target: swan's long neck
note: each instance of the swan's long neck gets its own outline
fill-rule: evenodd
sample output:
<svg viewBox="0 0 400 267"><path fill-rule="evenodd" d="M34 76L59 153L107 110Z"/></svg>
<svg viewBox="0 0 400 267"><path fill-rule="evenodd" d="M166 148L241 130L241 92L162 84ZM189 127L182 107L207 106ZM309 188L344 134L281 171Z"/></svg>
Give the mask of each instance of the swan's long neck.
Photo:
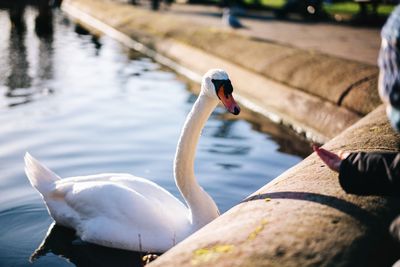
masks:
<svg viewBox="0 0 400 267"><path fill-rule="evenodd" d="M197 144L202 130L210 115L218 103L219 102L205 95L200 94L188 116L182 130L180 138L178 142L174 165L174 169L175 181L191 211L193 228L199 228L218 216L218 211L216 205L209 195L200 187L194 175L194 162Z"/></svg>

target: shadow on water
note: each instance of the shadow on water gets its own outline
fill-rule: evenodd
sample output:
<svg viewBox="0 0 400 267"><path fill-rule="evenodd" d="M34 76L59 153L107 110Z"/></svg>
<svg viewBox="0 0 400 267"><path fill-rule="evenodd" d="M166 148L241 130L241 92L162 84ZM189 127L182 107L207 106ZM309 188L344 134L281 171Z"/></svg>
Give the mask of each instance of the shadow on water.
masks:
<svg viewBox="0 0 400 267"><path fill-rule="evenodd" d="M12 100L7 105L11 107L30 102L35 94L46 94L54 92L44 84L52 78L53 74L53 17L51 7L48 0L38 0L36 1L13 1L7 5L0 1L0 7L7 10L8 12L11 25L9 39L8 52L9 74L6 80L6 85L8 89L5 95ZM25 11L29 4L32 4L37 10L37 14L35 21L34 29L39 41L38 54L38 66L37 77L33 77L30 73L30 64L28 58L28 50L27 45L31 45L31 42L27 42L26 38L28 29L25 19Z"/></svg>
<svg viewBox="0 0 400 267"><path fill-rule="evenodd" d="M29 261L34 262L38 260L42 257L50 253L60 256L66 259L77 266L96 266L100 267L104 266L135 267L141 267L148 262L143 262L143 257L155 254L150 254L111 248L101 246L85 242L81 240L75 235L75 231L71 229L52 223L49 228L46 236L41 244L31 256Z"/></svg>
<svg viewBox="0 0 400 267"><path fill-rule="evenodd" d="M255 131L266 133L268 134L268 138L273 140L278 146L277 151L288 154L300 156L300 157L304 158L308 156L312 153L312 149L310 145L310 141L305 137L297 133L292 129L269 120L264 117L253 112L242 108L242 112L236 117L234 117L229 114L225 113L220 115L225 118L222 120L223 126L219 127L218 132L215 133L216 136L224 137L228 137L230 135L231 129L235 120L245 120L251 123L252 127Z"/></svg>

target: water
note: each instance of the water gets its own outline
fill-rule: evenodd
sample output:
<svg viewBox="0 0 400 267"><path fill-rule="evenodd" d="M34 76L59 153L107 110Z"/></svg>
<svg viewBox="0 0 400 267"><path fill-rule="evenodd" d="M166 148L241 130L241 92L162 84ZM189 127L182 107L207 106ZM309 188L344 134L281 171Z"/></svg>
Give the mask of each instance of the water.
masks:
<svg viewBox="0 0 400 267"><path fill-rule="evenodd" d="M54 26L42 31L35 29L37 10L29 6L25 11L25 31L11 28L8 12L0 10L0 188L0 266L30 266L29 258L41 242L52 222L39 195L30 185L24 174L23 155L27 150L62 177L105 172L125 172L149 178L179 197L173 180L172 167L176 144L182 124L196 97L187 90L189 85L175 74L146 57L127 51L116 42L106 37L98 39L90 35L70 22L57 11L53 16ZM204 128L197 152L195 171L201 184L214 199L222 212L237 204L248 195L298 162L308 153L307 144L276 125L259 125L231 117L221 108L217 108ZM57 227L51 232L45 245L36 256L33 266L132 266L141 256L134 253L106 248L81 242L68 229ZM253 128L268 128L277 134L272 135L259 132Z"/></svg>

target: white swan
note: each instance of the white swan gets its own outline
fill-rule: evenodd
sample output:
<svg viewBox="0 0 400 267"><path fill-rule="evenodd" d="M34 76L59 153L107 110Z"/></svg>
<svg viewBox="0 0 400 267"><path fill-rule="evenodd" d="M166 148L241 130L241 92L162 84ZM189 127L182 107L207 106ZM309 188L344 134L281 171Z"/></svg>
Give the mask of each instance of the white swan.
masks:
<svg viewBox="0 0 400 267"><path fill-rule="evenodd" d="M177 147L174 164L174 171L175 181L188 207L163 188L148 180L127 174L116 174L112 173L73 177L62 179L40 163L26 152L25 159L25 171L31 183L41 194L51 217L59 224L75 229L82 240L105 246L136 251L164 252L185 238L217 217L219 213L217 206L210 196L199 186L194 175L194 164L195 152L201 130L220 99L230 113L237 114L241 111L232 96L232 86L226 71L214 69L205 74L202 81L200 94L185 122Z"/></svg>

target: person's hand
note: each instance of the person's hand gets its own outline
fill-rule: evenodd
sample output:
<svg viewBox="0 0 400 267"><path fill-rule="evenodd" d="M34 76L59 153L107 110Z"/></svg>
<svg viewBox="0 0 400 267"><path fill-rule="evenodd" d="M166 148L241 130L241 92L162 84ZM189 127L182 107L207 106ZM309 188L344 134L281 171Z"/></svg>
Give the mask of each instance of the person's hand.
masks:
<svg viewBox="0 0 400 267"><path fill-rule="evenodd" d="M313 149L321 159L330 169L339 173L340 165L343 159L347 157L350 154L347 152L340 152L337 154L317 146L318 145L313 145Z"/></svg>

